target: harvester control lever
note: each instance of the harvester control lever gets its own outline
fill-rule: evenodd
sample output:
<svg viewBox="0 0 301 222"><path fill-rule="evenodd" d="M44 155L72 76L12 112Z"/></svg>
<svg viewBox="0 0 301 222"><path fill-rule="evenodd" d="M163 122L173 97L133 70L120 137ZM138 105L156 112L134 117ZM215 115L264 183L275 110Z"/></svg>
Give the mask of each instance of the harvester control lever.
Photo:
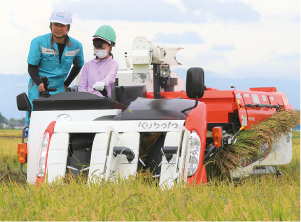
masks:
<svg viewBox="0 0 301 222"><path fill-rule="evenodd" d="M116 147L116 145L113 149L113 153L114 157L117 157L118 153L120 156L121 154L125 155L129 163L131 163L135 157L135 155L133 151L129 148L125 147Z"/></svg>
<svg viewBox="0 0 301 222"><path fill-rule="evenodd" d="M108 97L108 93L106 85L105 85L103 90L102 91L94 89L95 90L101 93L104 97Z"/></svg>
<svg viewBox="0 0 301 222"><path fill-rule="evenodd" d="M41 79L42 80L44 85L45 91L39 93L40 97L42 97L46 98L50 97L50 96L49 92L52 91L57 91L57 89L55 88L49 88L48 78L46 76L42 76Z"/></svg>
<svg viewBox="0 0 301 222"><path fill-rule="evenodd" d="M210 157L216 152L217 152L218 149L213 145L211 146L210 147L210 148L205 150L204 158L204 162L206 162L209 158Z"/></svg>
<svg viewBox="0 0 301 222"><path fill-rule="evenodd" d="M177 154L178 148L177 146L165 146L167 147L163 147L163 152L166 158L167 162L168 162L172 159L173 155L173 154Z"/></svg>
<svg viewBox="0 0 301 222"><path fill-rule="evenodd" d="M233 135L231 139L231 143L230 144L232 144L232 143L235 144L237 139L238 138L235 138L239 132L240 133L244 128L244 125L243 127L242 125L238 132Z"/></svg>

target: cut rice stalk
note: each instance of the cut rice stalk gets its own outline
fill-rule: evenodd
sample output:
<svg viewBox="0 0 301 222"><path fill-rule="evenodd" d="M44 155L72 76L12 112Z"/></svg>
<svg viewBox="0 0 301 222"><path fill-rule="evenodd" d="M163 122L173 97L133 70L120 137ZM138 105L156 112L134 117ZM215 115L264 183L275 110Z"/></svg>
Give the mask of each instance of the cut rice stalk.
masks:
<svg viewBox="0 0 301 222"><path fill-rule="evenodd" d="M259 158L261 153L260 151L262 147L265 143L271 144L283 135L286 135L293 131L296 125L300 124L300 110L286 110L280 109L273 115L264 121L256 125L251 126L249 129L243 131L237 135L237 141L235 145L229 145L217 151L209 160L206 165L207 175L211 178L224 178L230 176L230 170L234 170L236 168L241 164L242 160L248 160L254 158Z"/></svg>

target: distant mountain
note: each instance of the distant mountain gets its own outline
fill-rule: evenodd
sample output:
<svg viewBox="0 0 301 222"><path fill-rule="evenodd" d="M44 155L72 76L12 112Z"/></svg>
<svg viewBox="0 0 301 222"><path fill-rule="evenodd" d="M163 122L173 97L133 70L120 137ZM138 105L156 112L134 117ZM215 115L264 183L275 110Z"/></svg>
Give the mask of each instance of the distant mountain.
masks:
<svg viewBox="0 0 301 222"><path fill-rule="evenodd" d="M6 75L0 74L0 102L1 100L0 110L1 114L8 119L13 118L20 119L24 117L25 117L25 112L18 111L16 103L16 96L21 93L24 92L28 93L27 92L27 87L29 79L29 74L25 73L27 74L17 75Z"/></svg>
<svg viewBox="0 0 301 222"><path fill-rule="evenodd" d="M272 79L264 79L266 78L258 79L238 79L224 78L220 76L213 72L205 70L205 86L210 87L217 88L221 90L231 90L230 86L236 86L237 89L245 90L249 90L250 87L262 87L266 86L272 87L276 87L279 92L283 92L286 94L289 101L293 106L295 108L300 109L300 83L299 81ZM0 74L0 113L8 119L13 118L20 119L25 117L25 112L18 111L16 103L16 96L23 92L27 92L27 88L29 77L27 73L20 75L6 75ZM187 70L179 68L174 70L173 70L177 75L185 81L186 79L186 74Z"/></svg>

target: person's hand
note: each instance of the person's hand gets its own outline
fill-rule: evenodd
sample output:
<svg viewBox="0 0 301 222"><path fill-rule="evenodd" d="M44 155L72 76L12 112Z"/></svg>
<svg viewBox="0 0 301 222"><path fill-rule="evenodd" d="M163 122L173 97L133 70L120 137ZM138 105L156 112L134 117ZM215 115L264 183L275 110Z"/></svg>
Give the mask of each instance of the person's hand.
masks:
<svg viewBox="0 0 301 222"><path fill-rule="evenodd" d="M104 82L98 81L100 82L96 82L93 86L93 90L94 89L98 91L103 91L105 84Z"/></svg>
<svg viewBox="0 0 301 222"><path fill-rule="evenodd" d="M45 83L41 83L38 87L39 92L41 92L45 91L44 84Z"/></svg>
<svg viewBox="0 0 301 222"><path fill-rule="evenodd" d="M67 88L69 88L65 85L64 84L65 92L67 92Z"/></svg>

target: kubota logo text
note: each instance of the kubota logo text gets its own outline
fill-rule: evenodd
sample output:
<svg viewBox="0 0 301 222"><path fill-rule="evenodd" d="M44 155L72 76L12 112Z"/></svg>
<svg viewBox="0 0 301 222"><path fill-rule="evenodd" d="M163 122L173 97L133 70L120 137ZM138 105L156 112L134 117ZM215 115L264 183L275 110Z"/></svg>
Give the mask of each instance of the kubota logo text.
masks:
<svg viewBox="0 0 301 222"><path fill-rule="evenodd" d="M170 122L166 123L154 122L155 123L145 122L139 122L138 125L139 128L146 129L160 129L158 128L163 129L177 129L179 124Z"/></svg>

